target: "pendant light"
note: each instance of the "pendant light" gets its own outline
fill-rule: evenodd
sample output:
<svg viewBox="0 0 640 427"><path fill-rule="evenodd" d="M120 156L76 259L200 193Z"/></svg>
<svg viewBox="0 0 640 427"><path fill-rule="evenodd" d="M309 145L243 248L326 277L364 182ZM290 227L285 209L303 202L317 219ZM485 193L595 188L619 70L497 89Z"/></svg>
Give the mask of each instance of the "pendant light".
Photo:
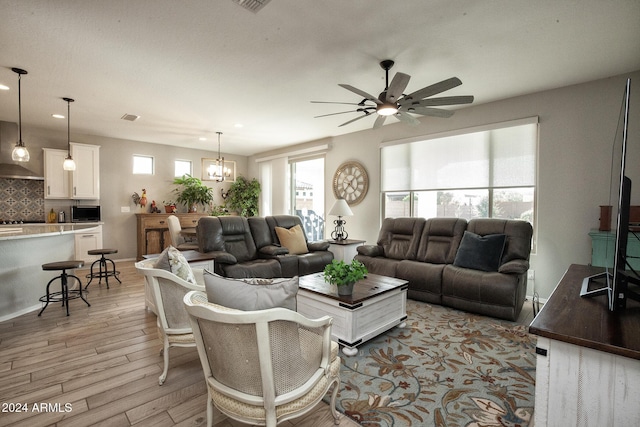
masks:
<svg viewBox="0 0 640 427"><path fill-rule="evenodd" d="M208 172L210 178L214 178L218 182L223 182L227 173L224 166L224 157L221 156L220 145L220 137L223 132L216 132L218 136L218 156L216 159L216 163L215 167L211 166L209 167Z"/></svg>
<svg viewBox="0 0 640 427"><path fill-rule="evenodd" d="M16 144L12 152L12 160L20 162L28 162L30 159L30 155L22 140L21 121L21 77L23 74L27 74L27 71L19 68L12 68L12 72L13 71L18 74L19 78L19 85L18 89L19 101L19 139Z"/></svg>
<svg viewBox="0 0 640 427"><path fill-rule="evenodd" d="M63 163L63 169L67 171L76 171L76 166L75 162L72 157L70 151L70 103L75 101L73 100L75 99L67 98L66 97L62 99L67 102L68 106L68 112L67 116L68 120L68 134L67 138L68 142L68 154Z"/></svg>

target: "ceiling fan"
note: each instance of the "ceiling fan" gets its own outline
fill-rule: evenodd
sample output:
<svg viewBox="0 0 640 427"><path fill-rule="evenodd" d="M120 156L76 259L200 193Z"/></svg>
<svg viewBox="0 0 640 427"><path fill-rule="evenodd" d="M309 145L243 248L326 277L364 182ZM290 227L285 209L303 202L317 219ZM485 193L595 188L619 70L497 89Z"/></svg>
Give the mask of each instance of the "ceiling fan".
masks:
<svg viewBox="0 0 640 427"><path fill-rule="evenodd" d="M341 127L369 116L373 113L377 113L377 117L372 128L378 128L383 125L387 117L392 115L399 120L415 126L421 123L411 114L445 118L452 116L455 112L448 110L433 107L473 103L474 96L456 96L428 98L463 84L459 78L453 77L423 88L408 94L403 93L407 86L410 79L409 75L398 72L389 85L389 71L394 65L394 60L382 60L379 65L386 71L386 88L376 97L366 92L347 84L338 84L342 87L365 98L358 103L311 101L313 103L326 103L358 106L358 109L316 116L316 118L356 112L364 114L339 125Z"/></svg>

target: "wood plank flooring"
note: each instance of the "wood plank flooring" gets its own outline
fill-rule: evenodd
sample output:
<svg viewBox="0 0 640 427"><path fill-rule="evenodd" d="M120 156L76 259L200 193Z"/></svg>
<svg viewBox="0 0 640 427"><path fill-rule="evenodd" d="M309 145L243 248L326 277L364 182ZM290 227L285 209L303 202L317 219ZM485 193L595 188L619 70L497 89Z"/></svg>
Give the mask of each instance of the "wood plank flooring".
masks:
<svg viewBox="0 0 640 427"><path fill-rule="evenodd" d="M60 304L51 304L39 318L36 311L0 323L0 426L34 427L43 426L72 427L96 426L100 427L153 426L206 426L206 388L196 348L171 348L168 378L162 387L157 384L162 369L161 344L157 336L155 315L144 308L144 279L136 272L132 262L116 262L123 284L111 279L109 289L94 282L89 287L89 308L80 300L71 300L69 318ZM320 403L313 412L302 418L285 422L281 426L317 427L334 425L327 404ZM217 427L239 427L244 425L216 413ZM343 415L340 426L354 427L359 425ZM87 272L79 269L76 274L82 278Z"/></svg>

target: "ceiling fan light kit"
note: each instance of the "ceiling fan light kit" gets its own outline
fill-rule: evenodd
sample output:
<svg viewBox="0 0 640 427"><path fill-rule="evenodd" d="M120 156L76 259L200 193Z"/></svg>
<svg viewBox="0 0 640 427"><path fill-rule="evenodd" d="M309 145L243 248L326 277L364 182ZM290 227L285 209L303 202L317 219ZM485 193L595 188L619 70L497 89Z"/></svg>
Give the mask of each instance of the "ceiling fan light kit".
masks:
<svg viewBox="0 0 640 427"><path fill-rule="evenodd" d="M408 94L403 94L410 80L410 75L398 72L389 84L389 71L394 65L394 60L382 60L379 65L385 70L385 89L376 97L366 92L347 84L339 84L339 86L363 97L362 101L355 103L316 101L310 101L314 103L323 103L357 105L357 109L353 110L316 116L316 118L349 113L364 113L357 117L339 125L341 127L368 116L375 112L378 116L373 126L374 129L382 126L387 116L394 116L399 120L411 125L417 125L421 123L412 114L434 117L446 118L453 115L453 111L432 107L437 106L467 104L473 102L474 97L469 95L465 96L454 96L434 98L429 97L451 89L462 84L461 80L456 77L451 78L423 88Z"/></svg>

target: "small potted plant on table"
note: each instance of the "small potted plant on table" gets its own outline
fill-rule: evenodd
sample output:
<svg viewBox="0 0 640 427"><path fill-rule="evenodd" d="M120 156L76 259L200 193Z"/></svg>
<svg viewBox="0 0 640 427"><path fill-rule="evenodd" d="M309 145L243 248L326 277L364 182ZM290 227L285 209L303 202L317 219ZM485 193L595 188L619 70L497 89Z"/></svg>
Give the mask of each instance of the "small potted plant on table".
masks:
<svg viewBox="0 0 640 427"><path fill-rule="evenodd" d="M339 295L351 295L353 291L353 287L356 282L364 278L368 271L364 264L359 261L354 259L348 264L341 260L333 260L331 264L326 265L323 274L323 276L326 282L336 285Z"/></svg>

